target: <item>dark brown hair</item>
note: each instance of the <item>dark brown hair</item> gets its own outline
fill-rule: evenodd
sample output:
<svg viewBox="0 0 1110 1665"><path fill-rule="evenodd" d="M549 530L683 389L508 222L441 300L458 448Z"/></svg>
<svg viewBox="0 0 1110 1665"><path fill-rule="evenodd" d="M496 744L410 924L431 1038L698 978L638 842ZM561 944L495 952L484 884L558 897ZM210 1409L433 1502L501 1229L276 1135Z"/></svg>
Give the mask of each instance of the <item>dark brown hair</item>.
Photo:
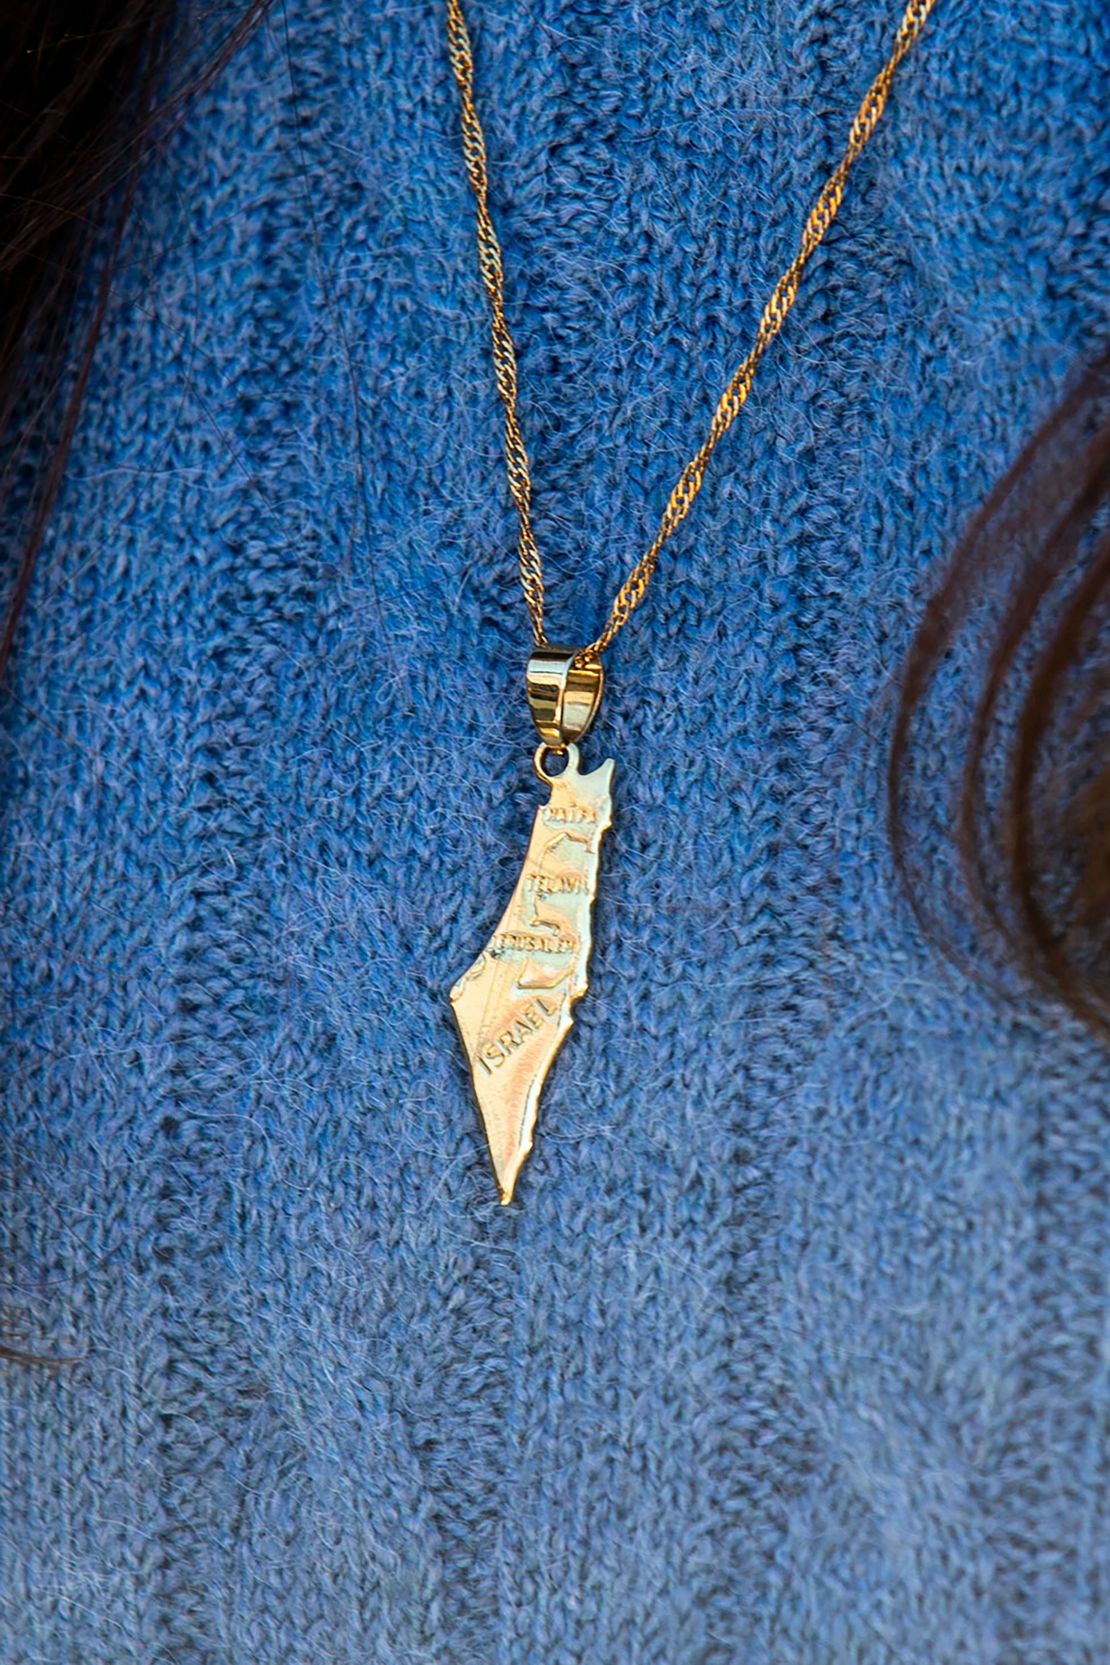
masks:
<svg viewBox="0 0 1110 1665"><path fill-rule="evenodd" d="M888 807L895 860L922 928L953 958L980 977L990 972L990 945L1003 950L993 963L999 980L1013 991L1015 968L1021 981L1064 1005L1102 1037L1110 1038L1110 525L1110 349L1099 349L972 519L926 609L905 662L889 757Z"/></svg>

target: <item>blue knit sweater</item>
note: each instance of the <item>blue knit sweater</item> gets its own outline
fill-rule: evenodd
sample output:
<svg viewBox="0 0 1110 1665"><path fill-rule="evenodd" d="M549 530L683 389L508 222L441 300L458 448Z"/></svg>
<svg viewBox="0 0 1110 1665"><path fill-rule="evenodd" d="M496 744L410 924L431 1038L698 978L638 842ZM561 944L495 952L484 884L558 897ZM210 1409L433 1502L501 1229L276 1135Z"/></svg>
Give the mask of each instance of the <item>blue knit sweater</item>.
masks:
<svg viewBox="0 0 1110 1665"><path fill-rule="evenodd" d="M606 704L585 758L618 760L588 997L547 1086L535 1148L510 1209L500 1208L446 996L505 904L537 799L521 673L528 640L440 6L289 1L232 61L147 176L66 483L26 616L0 743L1 1307L36 1340L80 1355L69 1369L1 1372L0 1655L4 1665L1088 1665L1110 1658L1107 1057L1069 1021L1000 1005L925 947L891 873L880 786L898 665L931 584L962 523L1110 319L1105 14L1101 0L940 0L791 318L648 598L610 656ZM470 6L556 638L592 636L746 340L896 21L886 2L477 0Z"/></svg>

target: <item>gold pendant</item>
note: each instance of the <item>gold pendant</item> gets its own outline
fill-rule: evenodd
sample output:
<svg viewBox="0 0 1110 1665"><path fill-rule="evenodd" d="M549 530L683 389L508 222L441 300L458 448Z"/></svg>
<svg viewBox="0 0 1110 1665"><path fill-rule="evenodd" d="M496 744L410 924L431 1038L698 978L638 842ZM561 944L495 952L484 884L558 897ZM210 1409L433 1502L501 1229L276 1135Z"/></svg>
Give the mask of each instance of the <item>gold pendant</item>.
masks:
<svg viewBox="0 0 1110 1665"><path fill-rule="evenodd" d="M572 1006L587 991L592 905L595 899L601 838L611 824L612 758L591 772L580 772L577 744L596 711L601 691L601 665L573 666L574 650L544 646L533 655L528 672L529 700L543 739L535 754L534 771L550 791L549 801L537 808L526 855L512 896L484 950L450 990L450 1000L466 1053L502 1203L510 1202L519 1170L530 1151L543 1081L573 1021ZM566 754L566 768L554 777L542 766L548 749Z"/></svg>

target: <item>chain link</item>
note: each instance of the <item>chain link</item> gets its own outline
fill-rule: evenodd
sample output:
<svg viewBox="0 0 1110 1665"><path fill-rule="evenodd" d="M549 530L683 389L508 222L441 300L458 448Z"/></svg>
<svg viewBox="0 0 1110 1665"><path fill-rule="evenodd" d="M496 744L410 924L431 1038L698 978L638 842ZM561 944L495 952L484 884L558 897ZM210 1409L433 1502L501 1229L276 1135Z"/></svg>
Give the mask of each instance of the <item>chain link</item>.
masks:
<svg viewBox="0 0 1110 1665"><path fill-rule="evenodd" d="M688 513L699 492L712 453L744 407L761 357L781 328L795 300L804 270L837 214L851 170L881 119L896 71L921 32L936 0L909 0L889 56L870 85L853 120L841 159L826 181L810 211L794 257L778 279L763 310L751 348L721 394L703 442L681 471L651 542L614 597L605 626L596 639L579 652L581 660L601 655L644 597L664 545ZM490 308L492 348L497 386L504 409L504 446L509 484L519 521L518 554L520 580L536 644L545 644L543 568L531 525L531 482L528 458L516 412L517 378L516 354L505 316L502 254L488 209L488 170L484 137L474 100L472 51L460 0L446 0L448 51L460 98L463 158L476 205L476 230L479 266Z"/></svg>

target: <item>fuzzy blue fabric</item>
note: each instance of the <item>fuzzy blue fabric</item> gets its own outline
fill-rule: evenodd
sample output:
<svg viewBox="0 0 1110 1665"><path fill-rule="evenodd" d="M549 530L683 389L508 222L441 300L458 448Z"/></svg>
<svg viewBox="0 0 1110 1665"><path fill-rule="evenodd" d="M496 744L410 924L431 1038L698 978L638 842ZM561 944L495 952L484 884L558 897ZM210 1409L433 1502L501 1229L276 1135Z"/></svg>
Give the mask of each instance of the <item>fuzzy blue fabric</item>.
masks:
<svg viewBox="0 0 1110 1665"><path fill-rule="evenodd" d="M1110 26L1103 6L940 0L791 318L648 598L610 655L607 700L586 761L615 756L615 823L604 850L590 993L552 1075L514 1205L499 1207L446 995L507 899L537 799L521 673L528 642L441 8L289 0L233 60L150 170L3 708L0 897L3 1306L21 1333L79 1356L63 1370L2 1368L0 1660L17 1665L1088 1665L1110 1658L1107 1056L1061 1017L1002 1006L924 945L891 871L881 784L897 670L926 594L961 525L1110 320L1106 81ZM555 636L594 635L750 332L896 21L888 4L472 0L472 20Z"/></svg>

